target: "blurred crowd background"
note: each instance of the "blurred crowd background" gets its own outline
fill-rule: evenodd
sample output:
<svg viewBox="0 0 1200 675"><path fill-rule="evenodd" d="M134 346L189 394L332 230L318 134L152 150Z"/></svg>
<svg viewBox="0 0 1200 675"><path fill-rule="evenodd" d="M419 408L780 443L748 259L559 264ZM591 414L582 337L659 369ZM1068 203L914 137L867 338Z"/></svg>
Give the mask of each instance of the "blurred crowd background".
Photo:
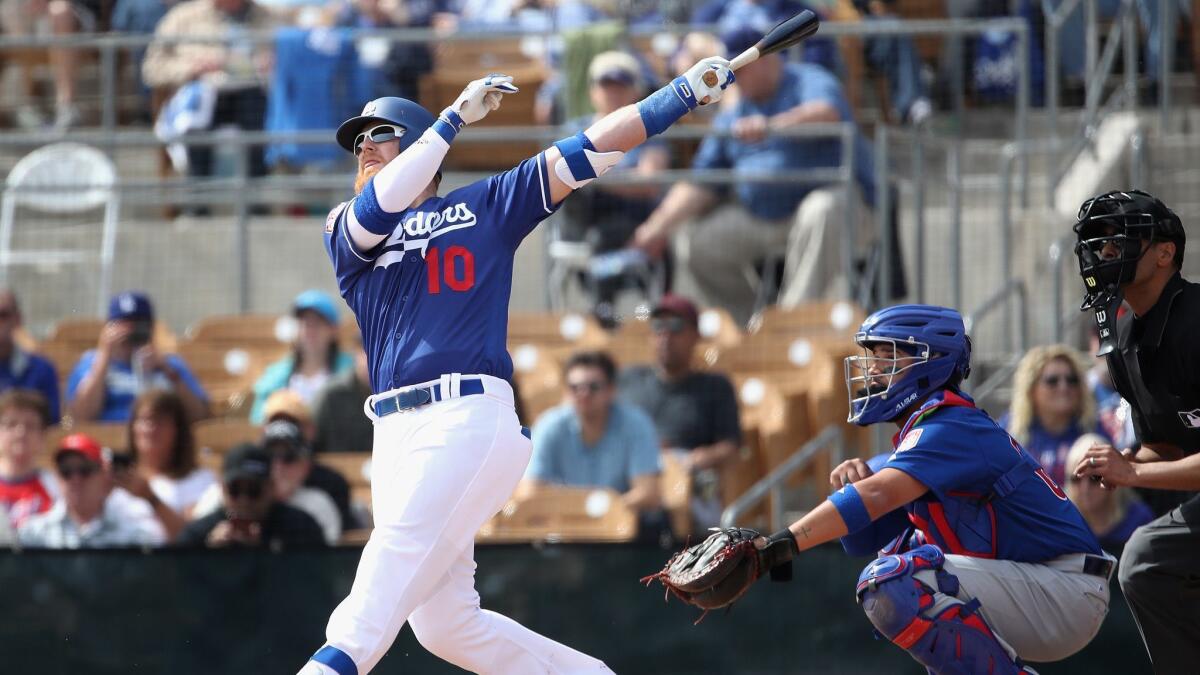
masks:
<svg viewBox="0 0 1200 675"><path fill-rule="evenodd" d="M855 352L853 334L869 310L903 300L947 304L963 311L977 347L971 391L1065 488L1107 547L1119 548L1132 529L1173 504L1075 481L1063 469L1097 437L1124 449L1138 443L1080 314L1070 226L1082 199L1110 188L1143 186L1189 219L1200 210L1193 167L1197 47L1193 4L1174 0L822 0L809 5L791 0L449 0L0 0L0 166L6 179L0 218L0 435L0 542L22 547L361 545L370 530L371 427L360 408L369 391L358 330L337 294L320 239L328 209L351 196L352 158L333 144L332 129L378 95L406 96L437 112L469 81L492 71L511 74L522 91L457 141L444 166L450 189L503 169L652 91L705 55L736 55L778 22L809 6L825 21L814 40L740 70L730 96L627 155L617 170L571 197L518 253L509 338L522 421L533 430L534 458L512 502L480 531L479 541L673 542L725 521L776 527L826 496L831 465L887 449L887 434L848 427L842 358Z"/></svg>

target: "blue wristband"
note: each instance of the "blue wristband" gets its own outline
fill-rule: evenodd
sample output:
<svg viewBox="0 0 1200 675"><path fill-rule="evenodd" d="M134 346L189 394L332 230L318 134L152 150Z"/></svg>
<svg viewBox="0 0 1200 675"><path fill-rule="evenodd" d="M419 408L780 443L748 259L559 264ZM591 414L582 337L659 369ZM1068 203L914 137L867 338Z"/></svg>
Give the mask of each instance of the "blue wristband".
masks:
<svg viewBox="0 0 1200 675"><path fill-rule="evenodd" d="M668 85L656 91L638 103L638 110L646 130L647 138L663 132L679 119L699 105L690 85L683 76L676 78Z"/></svg>
<svg viewBox="0 0 1200 675"><path fill-rule="evenodd" d="M450 108L445 108L431 127L449 144L453 141L459 131L466 125L462 119L455 111Z"/></svg>
<svg viewBox="0 0 1200 675"><path fill-rule="evenodd" d="M871 518L857 490L853 484L849 484L830 495L829 500L837 510L845 523L849 534L855 533L871 524Z"/></svg>

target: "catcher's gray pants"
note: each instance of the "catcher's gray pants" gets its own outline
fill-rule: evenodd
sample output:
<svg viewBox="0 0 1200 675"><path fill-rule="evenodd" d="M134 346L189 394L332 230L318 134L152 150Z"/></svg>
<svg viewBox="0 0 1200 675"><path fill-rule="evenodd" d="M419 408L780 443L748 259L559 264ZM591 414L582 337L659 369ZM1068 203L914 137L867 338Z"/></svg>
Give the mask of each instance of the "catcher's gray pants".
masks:
<svg viewBox="0 0 1200 675"><path fill-rule="evenodd" d="M1191 499L1159 518L1136 530L1126 545L1119 568L1119 582L1139 627L1156 675L1194 675L1200 668L1200 496Z"/></svg>
<svg viewBox="0 0 1200 675"><path fill-rule="evenodd" d="M874 236L875 226L857 188L852 189L849 204L842 186L814 189L799 203L791 220L773 221L756 218L738 203L723 204L685 228L677 252L680 260L685 262L706 303L723 307L740 323L747 323L754 308L757 281L751 277L754 262L785 253L785 269L779 304L783 307L792 307L811 300L848 298L850 286L843 262L843 238L847 209L851 209L854 223L855 256L860 256Z"/></svg>
<svg viewBox="0 0 1200 675"><path fill-rule="evenodd" d="M1097 633L1109 609L1109 579L1083 573L1084 554L1067 555L1041 563L1028 563L946 554L944 570L956 576L960 584L957 597L936 592L934 605L926 613L933 616L955 601L979 600L981 614L1010 654L1032 662L1049 662L1064 659L1087 645ZM914 575L932 588L938 588L933 570L924 570Z"/></svg>

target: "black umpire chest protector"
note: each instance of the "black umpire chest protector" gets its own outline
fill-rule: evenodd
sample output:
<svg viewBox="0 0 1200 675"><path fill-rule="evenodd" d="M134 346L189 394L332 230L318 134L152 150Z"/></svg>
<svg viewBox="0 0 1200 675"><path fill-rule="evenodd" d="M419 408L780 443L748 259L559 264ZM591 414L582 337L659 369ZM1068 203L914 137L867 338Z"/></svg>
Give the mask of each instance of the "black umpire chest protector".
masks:
<svg viewBox="0 0 1200 675"><path fill-rule="evenodd" d="M1116 322L1117 348L1107 355L1108 366L1116 389L1134 410L1134 423L1140 439L1146 443L1160 442L1178 446L1187 456L1200 450L1200 285L1185 281L1178 273L1168 283L1158 301L1145 316L1135 319L1130 311Z"/></svg>

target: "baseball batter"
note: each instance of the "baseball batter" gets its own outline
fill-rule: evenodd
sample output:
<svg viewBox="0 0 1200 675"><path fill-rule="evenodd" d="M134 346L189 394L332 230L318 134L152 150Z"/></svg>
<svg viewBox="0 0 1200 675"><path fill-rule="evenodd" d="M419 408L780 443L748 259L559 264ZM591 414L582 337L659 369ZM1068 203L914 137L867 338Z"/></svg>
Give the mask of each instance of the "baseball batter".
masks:
<svg viewBox="0 0 1200 675"><path fill-rule="evenodd" d="M1107 613L1113 558L1102 551L1079 512L1041 466L959 388L969 374L971 348L960 314L948 308L906 304L881 310L866 318L855 339L865 353L845 359L852 422L862 426L885 421L899 426L892 453L865 462L856 458L840 464L831 474L833 495L786 530L752 540L759 562L753 569L772 569L773 578L797 552L840 537L849 554L878 556L859 576L855 594L878 632L909 653L932 673L940 675L1008 675L1033 672L1023 661L1059 661L1084 647L1095 635ZM742 579L732 574L712 594L736 599Z"/></svg>
<svg viewBox="0 0 1200 675"><path fill-rule="evenodd" d="M337 142L359 158L355 197L329 213L324 237L342 295L356 316L369 362L372 394L365 403L365 413L373 421L372 496L375 529L363 552L352 590L330 617L326 643L300 671L305 674L363 675L377 664L407 620L420 642L435 655L472 672L516 675L609 673L600 661L545 638L500 615L482 609L474 584L473 538L480 526L504 504L521 478L531 454L531 443L514 413L510 358L506 351L507 318L515 251L525 236L573 191L607 172L626 151L661 132L698 105L717 101L734 79L727 60L715 57L700 61L680 77L638 103L619 110L508 171L438 197L439 168L457 133L499 106L502 95L518 92L510 77L495 74L473 82L436 119L417 104L400 98L378 98L338 129ZM702 75L714 71L717 85L705 85Z"/></svg>

